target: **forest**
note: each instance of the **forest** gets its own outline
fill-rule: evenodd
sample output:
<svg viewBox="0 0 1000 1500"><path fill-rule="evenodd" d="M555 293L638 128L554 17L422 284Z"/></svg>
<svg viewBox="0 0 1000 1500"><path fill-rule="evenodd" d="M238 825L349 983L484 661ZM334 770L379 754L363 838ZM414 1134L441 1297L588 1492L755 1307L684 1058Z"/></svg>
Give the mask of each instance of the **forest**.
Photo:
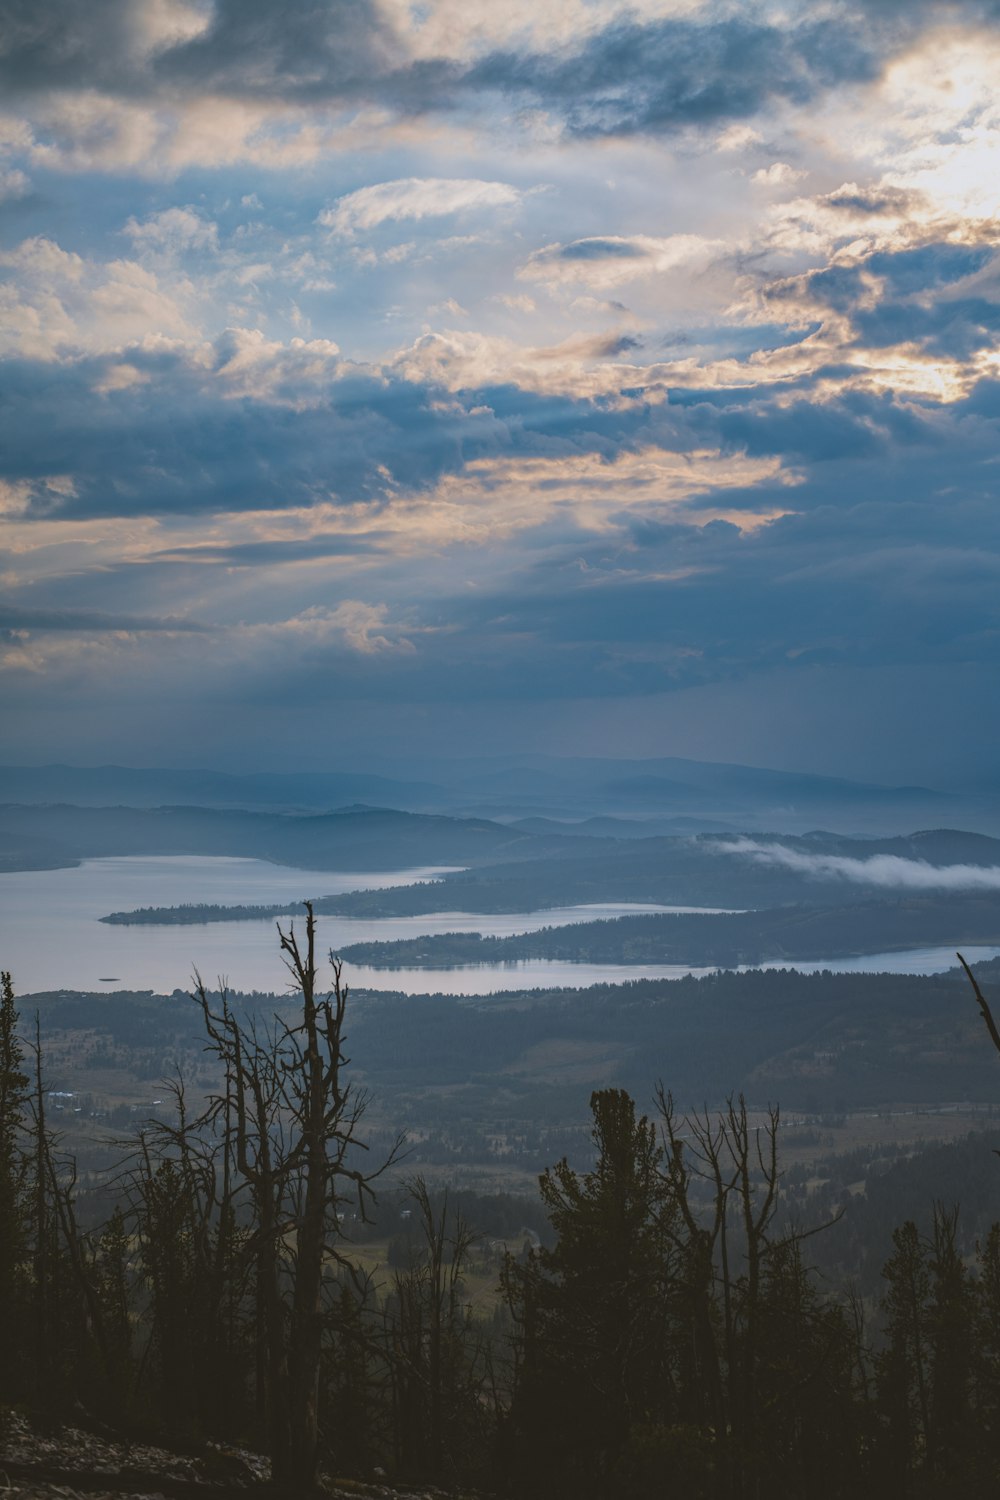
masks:
<svg viewBox="0 0 1000 1500"><path fill-rule="evenodd" d="M788 1116L832 1116L854 1110L931 1109L962 1101L984 1110L997 1102L996 1060L981 1046L981 1026L968 1004L968 982L955 970L939 975L815 973L779 970L731 973L476 997L395 994L387 973L385 990L353 990L351 1033L354 1069L371 1092L379 1125L414 1136L422 1154L428 1134L451 1143L451 1161L489 1160L491 1135L530 1135L534 1144L526 1162L533 1172L548 1163L543 1150L564 1154L558 1131L585 1126L589 1093L610 1083L647 1102L658 1076L667 1080L684 1107L721 1103L734 1089L760 1105L779 1099ZM172 1074L178 1064L206 1087L217 1086L204 1053L197 1012L183 990L167 995L126 990L107 993L51 992L34 995L53 1087L94 1096L97 1108L151 1101L155 1082ZM288 996L238 993L232 1003L250 1011L292 1018ZM983 982L996 983L1000 962L976 965Z"/></svg>
<svg viewBox="0 0 1000 1500"><path fill-rule="evenodd" d="M202 1046L215 1062L219 1087L197 1097L178 1075L165 1097L170 1108L118 1135L112 1171L80 1171L55 1132L44 1047L20 1026L12 980L4 975L0 1027L0 1321L8 1333L0 1358L0 1402L56 1421L70 1414L110 1430L206 1453L213 1442L267 1454L274 1493L303 1493L326 1475L416 1481L492 1493L614 1500L678 1492L698 1497L993 1495L1000 1480L1000 1227L983 1216L990 1192L967 1213L941 1186L958 1189L1000 1170L982 1136L927 1174L923 1210L890 1226L883 1264L862 1263L842 1235L850 1192L804 1199L802 1174L782 1172L780 1111L752 1112L739 1094L716 1110L683 1110L660 1084L646 1113L622 1086L592 1091L587 1165L561 1158L541 1171L536 1202L488 1204L408 1174L383 1264L366 1257L405 1143L367 1130L370 1097L346 1051L348 999L338 961L327 979L317 960L313 911L302 932L282 928L279 941L298 990L285 1010L269 1019L220 990L195 989ZM883 1166L879 1199L912 1203L888 1188L908 1168L905 1155ZM854 1217L854 1232L875 1237L875 1222Z"/></svg>
<svg viewBox="0 0 1000 1500"><path fill-rule="evenodd" d="M940 943L990 943L1000 934L995 898L981 896L910 897L905 899L859 902L834 906L786 906L764 911L633 915L572 924L502 937L463 932L423 935L402 940L355 943L341 948L344 960L388 968L507 962L535 958L618 963L669 962L734 966L784 958L817 960Z"/></svg>

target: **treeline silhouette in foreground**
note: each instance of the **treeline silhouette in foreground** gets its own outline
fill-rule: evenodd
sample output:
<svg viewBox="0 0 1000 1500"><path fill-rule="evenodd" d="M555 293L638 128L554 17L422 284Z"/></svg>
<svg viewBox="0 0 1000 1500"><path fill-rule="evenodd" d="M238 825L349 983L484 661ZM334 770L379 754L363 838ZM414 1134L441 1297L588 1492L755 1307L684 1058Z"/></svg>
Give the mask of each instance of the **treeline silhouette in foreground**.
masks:
<svg viewBox="0 0 1000 1500"><path fill-rule="evenodd" d="M268 1451L276 1490L303 1493L321 1471L365 1478L379 1465L395 1477L543 1497L715 1497L986 1496L1000 1492L1000 1225L986 1235L971 1258L959 1253L957 1208L938 1203L927 1237L909 1221L897 1228L876 1299L822 1283L809 1271L810 1238L781 1215L776 1110L755 1126L741 1098L718 1113L681 1117L661 1089L656 1119L640 1116L626 1091L607 1088L592 1095L594 1169L579 1173L563 1159L539 1179L553 1240L505 1259L495 1312L474 1316L463 1284L477 1241L474 1227L419 1179L411 1184L414 1250L378 1275L364 1274L353 1258L348 1226L371 1209L377 1184L398 1153L370 1163L360 1133L366 1098L352 1085L344 1052L346 996L335 961L330 995L319 989L312 910L302 944L291 928L280 940L302 1002L294 1018L265 1023L198 989L205 1035L225 1083L194 1112L177 1084L175 1117L140 1129L115 1175L113 1209L100 1226L84 1227L84 1198L48 1124L41 1052L19 1041L13 984L4 975L0 1017L0 1403L20 1403L56 1419L69 1414L180 1445L218 1439Z"/></svg>

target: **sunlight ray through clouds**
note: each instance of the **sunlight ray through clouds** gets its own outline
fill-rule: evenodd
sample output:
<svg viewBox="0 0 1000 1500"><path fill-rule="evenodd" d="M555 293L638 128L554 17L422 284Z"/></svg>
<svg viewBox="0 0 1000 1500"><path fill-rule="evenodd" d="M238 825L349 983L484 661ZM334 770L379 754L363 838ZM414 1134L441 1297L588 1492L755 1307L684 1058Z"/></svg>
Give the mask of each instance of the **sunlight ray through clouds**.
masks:
<svg viewBox="0 0 1000 1500"><path fill-rule="evenodd" d="M1000 636L996 599L968 586L967 569L1000 546L994 493L1000 398L1000 114L995 97L1000 35L986 3L745 7L709 0L558 0L550 5L367 4L267 7L157 0L85 8L52 0L23 18L1 55L0 190L7 216L1 237L0 573L17 578L6 663L19 672L71 658L110 725L121 710L116 651L180 682L195 656L183 632L132 628L140 618L204 624L198 692L238 654L253 682L252 635L330 657L329 692L367 660L376 696L402 692L395 662L409 656L407 694L457 692L480 655L494 662L497 691L536 695L554 679L583 694L590 674L640 714L662 658L687 691L787 693L809 673L903 673L922 650L929 671L958 671L985 687ZM935 555L933 619L922 617L920 583ZM272 668L259 662L261 704L275 691ZM57 609L80 629L38 630ZM121 620L121 642L85 622ZM872 579L889 557L894 571L880 595Z"/></svg>

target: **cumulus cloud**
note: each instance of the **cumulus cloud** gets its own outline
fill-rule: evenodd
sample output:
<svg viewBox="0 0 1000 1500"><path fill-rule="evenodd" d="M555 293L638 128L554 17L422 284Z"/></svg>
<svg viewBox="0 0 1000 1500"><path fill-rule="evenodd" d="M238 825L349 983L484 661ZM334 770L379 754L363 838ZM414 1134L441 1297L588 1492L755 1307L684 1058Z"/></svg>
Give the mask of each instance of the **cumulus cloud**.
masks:
<svg viewBox="0 0 1000 1500"><path fill-rule="evenodd" d="M721 841L707 845L720 854L750 859L755 863L793 870L811 879L841 881L896 890L1000 891L1000 866L957 865L935 866L926 861L884 854L857 858L809 852L774 844L764 844L748 839Z"/></svg>
<svg viewBox="0 0 1000 1500"><path fill-rule="evenodd" d="M26 174L18 168L0 169L0 202L22 197L29 192L31 184Z"/></svg>
<svg viewBox="0 0 1000 1500"><path fill-rule="evenodd" d="M765 168L759 169L752 174L752 180L755 184L766 187L783 187L789 184L800 180L808 175L808 170L793 168L788 162L778 161Z"/></svg>
<svg viewBox="0 0 1000 1500"><path fill-rule="evenodd" d="M177 253L189 250L213 250L218 246L218 226L208 220L192 206L170 208L151 215L141 222L132 217L126 223L124 232L138 248Z"/></svg>
<svg viewBox="0 0 1000 1500"><path fill-rule="evenodd" d="M319 222L339 234L347 235L376 228L387 222L436 218L482 209L513 206L522 200L519 190L506 183L475 179L409 178L370 185L345 195L319 215Z"/></svg>
<svg viewBox="0 0 1000 1500"><path fill-rule="evenodd" d="M156 271L129 258L93 262L43 236L36 236L0 254L0 264L14 273L0 289L0 303L5 311L0 339L0 353L52 361L67 352L119 349L132 340L153 340L156 336L193 340L197 338L191 284L165 285Z"/></svg>

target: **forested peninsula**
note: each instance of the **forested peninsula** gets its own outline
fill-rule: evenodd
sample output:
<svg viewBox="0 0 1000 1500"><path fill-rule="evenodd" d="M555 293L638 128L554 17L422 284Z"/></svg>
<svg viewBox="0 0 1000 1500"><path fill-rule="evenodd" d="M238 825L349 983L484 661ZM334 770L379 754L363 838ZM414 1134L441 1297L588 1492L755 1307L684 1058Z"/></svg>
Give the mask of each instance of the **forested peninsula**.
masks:
<svg viewBox="0 0 1000 1500"><path fill-rule="evenodd" d="M358 942L340 948L346 961L383 968L422 967L509 962L532 959L631 964L667 962L732 966L775 959L822 960L931 945L1000 944L1000 911L992 895L922 896L817 907L800 904L759 911L630 915L542 928L528 933L502 937L459 931L388 941ZM183 906L112 914L102 920L115 923L185 923L231 921L235 909L216 906ZM275 918L295 910L290 905L235 908L244 917ZM342 898L330 898L329 906L337 906ZM360 893L377 898L382 892Z"/></svg>

